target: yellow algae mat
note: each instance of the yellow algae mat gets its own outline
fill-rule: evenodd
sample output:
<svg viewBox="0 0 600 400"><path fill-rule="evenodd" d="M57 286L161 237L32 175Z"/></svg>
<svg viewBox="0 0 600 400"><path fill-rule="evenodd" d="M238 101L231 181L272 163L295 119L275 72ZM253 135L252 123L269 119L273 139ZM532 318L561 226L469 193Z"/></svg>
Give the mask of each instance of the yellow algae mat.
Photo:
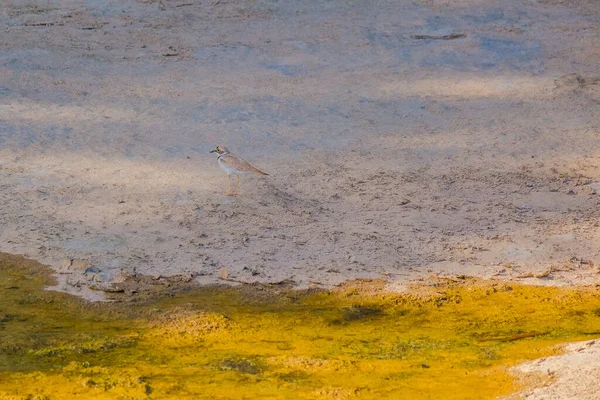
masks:
<svg viewBox="0 0 600 400"><path fill-rule="evenodd" d="M490 399L519 390L516 380L506 372L509 367L523 361L553 354L553 346L566 341L589 339L600 336L600 295L593 288L569 289L522 286L492 281L447 282L415 289L406 294L392 294L351 284L334 291L297 291L260 287L204 287L146 300L111 303L91 303L66 294L43 290L52 280L49 270L41 264L3 255L0 259L0 399L56 400L71 399L454 399Z"/></svg>

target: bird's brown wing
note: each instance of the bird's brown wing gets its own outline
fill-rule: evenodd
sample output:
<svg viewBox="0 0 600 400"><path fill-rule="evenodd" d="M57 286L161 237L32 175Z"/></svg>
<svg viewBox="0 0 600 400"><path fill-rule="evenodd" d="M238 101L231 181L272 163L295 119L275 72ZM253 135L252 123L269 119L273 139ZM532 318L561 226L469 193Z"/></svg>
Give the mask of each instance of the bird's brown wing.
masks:
<svg viewBox="0 0 600 400"><path fill-rule="evenodd" d="M224 155L220 157L221 162L225 163L227 165L240 171L248 172L263 175L268 175L268 174L258 169L250 164L250 163L234 154L230 153Z"/></svg>

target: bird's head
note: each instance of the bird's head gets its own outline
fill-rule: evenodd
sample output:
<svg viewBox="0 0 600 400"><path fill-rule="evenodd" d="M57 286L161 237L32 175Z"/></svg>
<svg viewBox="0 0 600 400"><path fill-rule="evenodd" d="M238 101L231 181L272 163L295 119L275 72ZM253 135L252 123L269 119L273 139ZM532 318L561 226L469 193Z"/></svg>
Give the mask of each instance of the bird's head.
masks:
<svg viewBox="0 0 600 400"><path fill-rule="evenodd" d="M209 152L212 153L216 153L220 155L222 154L229 153L229 150L224 146L218 146L213 150Z"/></svg>

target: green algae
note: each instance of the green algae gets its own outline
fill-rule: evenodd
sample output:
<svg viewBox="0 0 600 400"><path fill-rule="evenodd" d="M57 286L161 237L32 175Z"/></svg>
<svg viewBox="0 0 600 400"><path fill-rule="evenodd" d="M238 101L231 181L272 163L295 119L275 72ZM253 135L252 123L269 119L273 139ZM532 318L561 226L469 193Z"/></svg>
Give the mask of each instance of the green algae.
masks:
<svg viewBox="0 0 600 400"><path fill-rule="evenodd" d="M350 285L336 291L295 291L264 287L207 287L136 302L90 303L70 295L42 290L53 282L48 269L37 263L3 255L0 259L0 399L22 400L49 399L288 399L402 398L491 399L520 389L506 369L522 361L554 354L556 343L600 337L600 294L590 288L570 289L519 286L500 282L444 282L435 287L422 287L401 295Z"/></svg>

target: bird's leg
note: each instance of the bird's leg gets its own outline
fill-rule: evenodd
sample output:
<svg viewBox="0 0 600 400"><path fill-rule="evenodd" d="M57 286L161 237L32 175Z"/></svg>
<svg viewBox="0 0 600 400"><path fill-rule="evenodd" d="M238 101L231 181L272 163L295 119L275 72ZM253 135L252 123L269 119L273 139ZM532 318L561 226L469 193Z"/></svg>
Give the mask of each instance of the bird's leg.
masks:
<svg viewBox="0 0 600 400"><path fill-rule="evenodd" d="M235 194L237 195L239 188L240 178L238 174L236 177L236 179Z"/></svg>
<svg viewBox="0 0 600 400"><path fill-rule="evenodd" d="M228 184L229 182L228 188L228 192L224 194L226 195L224 196L230 196L234 195L232 187L232 179L231 175L228 175Z"/></svg>

